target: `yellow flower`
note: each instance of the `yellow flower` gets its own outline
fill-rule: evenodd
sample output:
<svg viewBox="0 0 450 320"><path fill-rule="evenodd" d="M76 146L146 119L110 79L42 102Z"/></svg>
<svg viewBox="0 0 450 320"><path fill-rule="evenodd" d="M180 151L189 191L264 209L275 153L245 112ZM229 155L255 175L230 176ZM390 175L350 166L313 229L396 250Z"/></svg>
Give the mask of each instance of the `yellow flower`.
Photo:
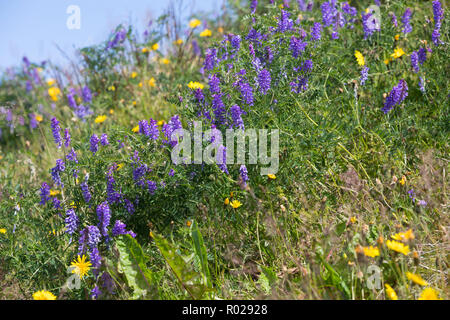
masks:
<svg viewBox="0 0 450 320"><path fill-rule="evenodd" d="M143 87L143 83L141 82L139 82L138 86L142 88Z"/></svg>
<svg viewBox="0 0 450 320"><path fill-rule="evenodd" d="M107 88L109 89L107 90L111 91L115 91L116 89L114 85L111 86Z"/></svg>
<svg viewBox="0 0 450 320"><path fill-rule="evenodd" d="M378 247L375 247L371 246L369 247L363 247L363 251L365 255L373 258L380 255L380 253Z"/></svg>
<svg viewBox="0 0 450 320"><path fill-rule="evenodd" d="M234 200L231 202L231 206L235 209L240 208L238 207L242 206L242 203L238 200Z"/></svg>
<svg viewBox="0 0 450 320"><path fill-rule="evenodd" d="M221 27L219 27L218 30L219 33L223 33L224 31L225 30Z"/></svg>
<svg viewBox="0 0 450 320"><path fill-rule="evenodd" d="M174 44L179 45L183 44L184 41L181 39L176 39L178 40L174 41Z"/></svg>
<svg viewBox="0 0 450 320"><path fill-rule="evenodd" d="M51 292L43 290L39 291L38 291L33 294L33 299L36 300L56 300L56 296L51 293Z"/></svg>
<svg viewBox="0 0 450 320"><path fill-rule="evenodd" d="M276 179L276 175L274 174L269 174L267 175L269 179Z"/></svg>
<svg viewBox="0 0 450 320"><path fill-rule="evenodd" d="M197 19L192 19L189 23L189 27L193 29L194 28L199 27L197 26L201 25L201 21Z"/></svg>
<svg viewBox="0 0 450 320"><path fill-rule="evenodd" d="M57 101L58 99L58 97L61 93L60 89L57 87L52 87L48 89L48 93L51 98L53 101Z"/></svg>
<svg viewBox="0 0 450 320"><path fill-rule="evenodd" d="M112 109L110 109L109 112L111 115L114 114L114 110Z"/></svg>
<svg viewBox="0 0 450 320"><path fill-rule="evenodd" d="M37 114L36 113L35 118L38 122L42 122L43 121L43 117L41 115Z"/></svg>
<svg viewBox="0 0 450 320"><path fill-rule="evenodd" d="M406 255L408 255L410 251L409 246L403 244L403 243L391 240L387 240L386 243L387 247L392 250L403 254Z"/></svg>
<svg viewBox="0 0 450 320"><path fill-rule="evenodd" d="M133 71L131 74L131 78L133 78L133 79L137 77L138 73L137 75L137 72Z"/></svg>
<svg viewBox="0 0 450 320"><path fill-rule="evenodd" d="M138 103L135 101L132 102L133 106L134 106Z"/></svg>
<svg viewBox="0 0 450 320"><path fill-rule="evenodd" d="M161 61L161 63L166 65L170 63L170 60L166 58L163 58L159 61Z"/></svg>
<svg viewBox="0 0 450 320"><path fill-rule="evenodd" d="M39 67L35 69L40 73L44 72L43 71L43 69Z"/></svg>
<svg viewBox="0 0 450 320"><path fill-rule="evenodd" d="M228 199L227 197L224 201L224 204L227 205L230 203L229 197Z"/></svg>
<svg viewBox="0 0 450 320"><path fill-rule="evenodd" d="M362 66L366 65L365 64L365 60L364 57L361 53L360 51L356 50L355 51L355 56L359 65Z"/></svg>
<svg viewBox="0 0 450 320"><path fill-rule="evenodd" d="M396 38L394 39L398 41L400 36L399 34L396 34L394 38Z"/></svg>
<svg viewBox="0 0 450 320"><path fill-rule="evenodd" d="M138 125L132 129L132 132L136 133L139 132L139 125Z"/></svg>
<svg viewBox="0 0 450 320"><path fill-rule="evenodd" d="M70 204L71 207L75 209L78 207L76 206L74 201L73 200Z"/></svg>
<svg viewBox="0 0 450 320"><path fill-rule="evenodd" d="M148 85L151 87L155 87L156 86L156 82L154 78L153 77L148 81Z"/></svg>
<svg viewBox="0 0 450 320"><path fill-rule="evenodd" d="M48 86L53 86L51 85L55 84L56 80L52 78L50 78L46 81Z"/></svg>
<svg viewBox="0 0 450 320"><path fill-rule="evenodd" d="M441 300L436 290L430 287L428 287L423 290L418 299L419 300Z"/></svg>
<svg viewBox="0 0 450 320"><path fill-rule="evenodd" d="M407 275L408 280L410 280L419 285L423 286L427 286L428 284L420 275L414 274L410 272L406 272L406 277Z"/></svg>
<svg viewBox="0 0 450 320"><path fill-rule="evenodd" d="M77 260L76 258L71 264L71 267L75 267L74 268L71 273L75 273L79 275L80 279L81 279L87 274L90 269L90 268L92 265L90 261L86 261L86 257L84 254L81 258L78 254Z"/></svg>
<svg viewBox="0 0 450 320"><path fill-rule="evenodd" d="M192 81L190 82L189 82L188 86L189 88L194 90L197 89L203 89L204 87L204 85L198 82L194 82Z"/></svg>
<svg viewBox="0 0 450 320"><path fill-rule="evenodd" d="M115 170L120 170L124 165L124 163L121 163L117 165L117 169Z"/></svg>
<svg viewBox="0 0 450 320"><path fill-rule="evenodd" d="M150 50L146 47L145 47L141 49L142 54L143 53L146 53Z"/></svg>
<svg viewBox="0 0 450 320"><path fill-rule="evenodd" d="M390 59L385 59L384 62L387 66L388 63L389 65Z"/></svg>
<svg viewBox="0 0 450 320"><path fill-rule="evenodd" d="M357 220L356 217L355 218L354 216L350 218L350 222L353 224L356 223Z"/></svg>
<svg viewBox="0 0 450 320"><path fill-rule="evenodd" d="M161 120L157 122L157 125L160 126L166 123L166 121L165 120Z"/></svg>
<svg viewBox="0 0 450 320"><path fill-rule="evenodd" d="M54 196L60 194L60 191L58 190L50 190L50 196Z"/></svg>
<svg viewBox="0 0 450 320"><path fill-rule="evenodd" d="M203 30L200 34L200 37L210 37L212 34L211 30L207 29Z"/></svg>
<svg viewBox="0 0 450 320"><path fill-rule="evenodd" d="M159 45L160 44L156 43L152 45L152 50L156 50L155 51L159 49Z"/></svg>
<svg viewBox="0 0 450 320"><path fill-rule="evenodd" d="M405 54L405 53L402 48L397 47L394 51L394 53L390 55L395 59L399 58L403 55Z"/></svg>
<svg viewBox="0 0 450 320"><path fill-rule="evenodd" d="M391 236L392 238L393 239L399 241L406 241L414 239L415 237L413 233L412 229L409 229L409 230L405 232L401 232Z"/></svg>
<svg viewBox="0 0 450 320"><path fill-rule="evenodd" d="M406 176L403 175L400 181L398 182L402 185L405 185L406 181Z"/></svg>
<svg viewBox="0 0 450 320"><path fill-rule="evenodd" d="M186 223L186 226L189 227L190 227L192 223L189 219Z"/></svg>
<svg viewBox="0 0 450 320"><path fill-rule="evenodd" d="M0 230L0 234L6 234L7 232L8 231L4 228L1 228Z"/></svg>
<svg viewBox="0 0 450 320"><path fill-rule="evenodd" d="M105 115L101 115L99 116L95 119L95 123L103 123L107 118L107 116Z"/></svg>
<svg viewBox="0 0 450 320"><path fill-rule="evenodd" d="M385 284L385 289L386 287L385 291L387 296L390 300L398 300L398 297L396 293L392 287L388 284Z"/></svg>

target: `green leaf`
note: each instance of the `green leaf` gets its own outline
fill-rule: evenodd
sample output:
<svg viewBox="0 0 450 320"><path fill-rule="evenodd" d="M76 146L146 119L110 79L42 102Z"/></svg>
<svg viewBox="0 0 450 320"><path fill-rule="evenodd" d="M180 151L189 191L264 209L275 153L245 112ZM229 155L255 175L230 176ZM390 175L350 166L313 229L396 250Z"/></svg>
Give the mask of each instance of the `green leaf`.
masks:
<svg viewBox="0 0 450 320"><path fill-rule="evenodd" d="M201 273L195 271L192 265L188 264L181 254L177 254L177 249L165 239L161 236L152 232L152 236L158 248L182 287L185 288L189 295L194 299L202 299L208 288L205 278Z"/></svg>
<svg viewBox="0 0 450 320"><path fill-rule="evenodd" d="M116 242L116 245L119 252L119 262L127 280L128 285L133 289L133 299L138 299L148 297L155 298L157 295L157 290L154 284L153 275L151 271L146 267L144 254L142 248L134 238L127 234L128 235L121 235Z"/></svg>
<svg viewBox="0 0 450 320"><path fill-rule="evenodd" d="M207 285L210 288L212 288L210 273L208 265L206 248L204 244L203 238L198 228L198 224L194 221L192 224L191 229L191 236L194 246L195 252L200 261L203 275L205 276Z"/></svg>

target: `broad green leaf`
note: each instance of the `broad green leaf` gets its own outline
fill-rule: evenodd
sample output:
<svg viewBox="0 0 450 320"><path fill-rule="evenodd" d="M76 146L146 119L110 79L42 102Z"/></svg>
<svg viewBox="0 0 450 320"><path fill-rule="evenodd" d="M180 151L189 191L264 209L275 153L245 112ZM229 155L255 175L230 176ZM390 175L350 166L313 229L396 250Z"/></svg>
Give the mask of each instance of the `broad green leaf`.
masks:
<svg viewBox="0 0 450 320"><path fill-rule="evenodd" d="M148 296L154 298L156 295L156 287L154 284L152 272L146 267L144 254L142 248L134 238L127 234L128 235L121 235L116 242L116 245L120 255L119 259L121 267L125 275L128 284L133 290L133 299L143 298Z"/></svg>
<svg viewBox="0 0 450 320"><path fill-rule="evenodd" d="M190 296L194 299L201 299L204 295L208 288L204 276L200 273L195 271L192 265L188 264L181 255L177 253L177 249L164 238L152 232L152 236L158 248L174 274L177 278L182 287L186 289Z"/></svg>

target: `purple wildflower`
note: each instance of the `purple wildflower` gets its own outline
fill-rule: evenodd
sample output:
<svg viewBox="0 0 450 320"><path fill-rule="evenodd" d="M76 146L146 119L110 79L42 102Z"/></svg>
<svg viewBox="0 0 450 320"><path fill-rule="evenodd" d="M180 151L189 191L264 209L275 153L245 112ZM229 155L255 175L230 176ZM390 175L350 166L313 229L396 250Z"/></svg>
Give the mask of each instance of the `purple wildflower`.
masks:
<svg viewBox="0 0 450 320"><path fill-rule="evenodd" d="M233 126L240 129L244 130L244 123L242 119L242 116L243 112L239 106L237 105L233 105L230 109L231 115L233 122Z"/></svg>
<svg viewBox="0 0 450 320"><path fill-rule="evenodd" d="M401 79L398 85L393 88L386 99L384 106L381 110L386 114L391 110L393 109L395 105L398 105L407 97L408 93L408 87L406 81L403 79Z"/></svg>
<svg viewBox="0 0 450 320"><path fill-rule="evenodd" d="M107 237L108 233L108 229L107 229L110 223L110 221L111 215L109 206L107 202L104 202L97 206L96 211L99 222L98 227L101 232L103 236Z"/></svg>
<svg viewBox="0 0 450 320"><path fill-rule="evenodd" d="M220 94L214 94L213 97L212 103L211 103L215 118L214 124L215 123L216 125L223 124L224 124L225 120L225 106L222 100L222 95Z"/></svg>
<svg viewBox="0 0 450 320"><path fill-rule="evenodd" d="M264 96L270 88L271 82L271 77L270 72L265 69L262 69L260 73L258 75L258 82L260 90L260 91Z"/></svg>
<svg viewBox="0 0 450 320"><path fill-rule="evenodd" d="M102 293L98 286L96 284L95 287L91 290L90 295L91 299L96 300L102 295Z"/></svg>
<svg viewBox="0 0 450 320"><path fill-rule="evenodd" d="M133 203L127 199L124 199L124 204L127 211L130 215L134 213L135 209Z"/></svg>
<svg viewBox="0 0 450 320"><path fill-rule="evenodd" d="M43 182L40 189L40 195L41 199L40 203L41 205L45 205L46 202L50 200L50 186L45 182Z"/></svg>
<svg viewBox="0 0 450 320"><path fill-rule="evenodd" d="M249 181L248 173L247 169L245 165L241 165L239 172L240 172L240 176L244 184L245 186L248 180Z"/></svg>
<svg viewBox="0 0 450 320"><path fill-rule="evenodd" d="M418 59L419 61L418 53L419 52L415 51L413 52L412 52L410 57L411 61L411 65L415 73L418 73L419 71L419 64Z"/></svg>
<svg viewBox="0 0 450 320"><path fill-rule="evenodd" d="M230 41L232 46L235 50L239 51L241 42L241 36L237 35L232 35L231 37L231 41Z"/></svg>
<svg viewBox="0 0 450 320"><path fill-rule="evenodd" d="M86 203L89 203L92 197L91 198L91 193L90 193L88 184L87 183L87 176L85 180L85 181L80 184L80 186L82 193L84 199Z"/></svg>
<svg viewBox="0 0 450 320"><path fill-rule="evenodd" d="M150 194L153 195L155 192L157 188L157 187L156 183L150 180L147 180L147 187Z"/></svg>
<svg viewBox="0 0 450 320"><path fill-rule="evenodd" d="M84 102L89 103L92 101L92 95L90 90L88 86L84 86L82 90L82 94L83 100Z"/></svg>
<svg viewBox="0 0 450 320"><path fill-rule="evenodd" d="M120 220L116 220L115 224L112 230L112 235L115 236L126 234L130 234L133 238L136 236L132 231L127 231L126 229L126 225L122 222Z"/></svg>
<svg viewBox="0 0 450 320"><path fill-rule="evenodd" d="M67 232L70 236L71 235L76 232L76 231L78 227L78 218L74 210L72 209L70 209L66 211L66 216L65 220L66 228L66 234Z"/></svg>
<svg viewBox="0 0 450 320"><path fill-rule="evenodd" d="M64 132L64 145L67 149L68 148L70 144L71 138L69 131L69 130L67 127Z"/></svg>
<svg viewBox="0 0 450 320"><path fill-rule="evenodd" d="M216 93L220 93L220 80L215 73L211 77L209 82L210 90L212 94Z"/></svg>
<svg viewBox="0 0 450 320"><path fill-rule="evenodd" d="M311 31L310 33L311 39L315 41L319 41L321 38L322 29L322 25L318 22L315 22L313 26L312 28L311 26Z"/></svg>
<svg viewBox="0 0 450 320"><path fill-rule="evenodd" d="M301 53L304 52L305 49L307 45L307 42L303 42L301 39L294 36L292 36L290 40L290 50L292 51L292 55L294 58L298 58Z"/></svg>
<svg viewBox="0 0 450 320"><path fill-rule="evenodd" d="M277 31L283 33L292 29L293 27L293 23L292 19L288 18L290 17L290 13L284 10L282 10L281 15L281 17L278 22L278 26Z"/></svg>
<svg viewBox="0 0 450 320"><path fill-rule="evenodd" d="M258 1L256 0L252 0L250 6L251 12L253 15L256 11L257 5L258 5Z"/></svg>
<svg viewBox="0 0 450 320"><path fill-rule="evenodd" d="M60 173L64 171L65 169L65 165L63 160L59 159L56 160L56 165L55 167L51 169L51 172L52 178L56 185L58 185L62 187L64 186L61 180Z"/></svg>
<svg viewBox="0 0 450 320"><path fill-rule="evenodd" d="M395 14L396 13L391 12L393 13L390 13L391 17L391 23L396 27L398 27L398 23L397 18Z"/></svg>
<svg viewBox="0 0 450 320"><path fill-rule="evenodd" d="M365 65L361 71L360 80L360 85L363 86L364 86L364 85L368 78L368 74L369 68L366 66Z"/></svg>
<svg viewBox="0 0 450 320"><path fill-rule="evenodd" d="M253 106L254 101L253 100L253 89L246 81L240 80L239 83L239 88L241 95L242 98L247 105Z"/></svg>
<svg viewBox="0 0 450 320"><path fill-rule="evenodd" d="M54 139L55 143L59 146L57 147L60 148L62 144L61 134L60 133L61 129L59 125L59 122L54 116L51 120L51 124L52 132Z"/></svg>
<svg viewBox="0 0 450 320"><path fill-rule="evenodd" d="M412 14L412 10L409 8L407 8L404 13L401 19L403 26L402 32L405 34L409 33L412 31L412 27L410 23L410 21Z"/></svg>
<svg viewBox="0 0 450 320"><path fill-rule="evenodd" d="M217 50L213 48L211 48L206 50L204 66L206 70L211 70L215 68L217 57Z"/></svg>
<svg viewBox="0 0 450 320"><path fill-rule="evenodd" d="M29 115L30 124L30 128L33 129L34 129L38 126L38 122L37 122L35 114L31 113Z"/></svg>
<svg viewBox="0 0 450 320"><path fill-rule="evenodd" d="M427 50L423 48L420 48L418 51L418 60L421 65L426 61L427 57Z"/></svg>
<svg viewBox="0 0 450 320"><path fill-rule="evenodd" d="M93 134L90 139L90 150L95 156L95 154L98 150L98 146L99 140L98 136L95 134Z"/></svg>
<svg viewBox="0 0 450 320"><path fill-rule="evenodd" d="M78 163L77 155L76 154L74 149L72 148L70 152L67 154L66 158L68 161L72 161L73 162Z"/></svg>
<svg viewBox="0 0 450 320"><path fill-rule="evenodd" d="M106 133L105 133L101 135L100 142L102 146L110 145L109 144L108 138Z"/></svg>

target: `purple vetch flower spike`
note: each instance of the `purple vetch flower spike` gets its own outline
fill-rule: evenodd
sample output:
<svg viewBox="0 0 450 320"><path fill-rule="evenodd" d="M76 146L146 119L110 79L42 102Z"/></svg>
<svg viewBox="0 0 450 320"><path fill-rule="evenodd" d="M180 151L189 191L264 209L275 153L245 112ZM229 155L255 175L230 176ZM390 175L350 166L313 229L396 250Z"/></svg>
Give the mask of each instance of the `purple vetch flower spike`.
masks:
<svg viewBox="0 0 450 320"><path fill-rule="evenodd" d="M76 231L78 227L78 218L74 210L72 208L66 211L65 225L66 223L66 233L70 234L68 235L73 235Z"/></svg>
<svg viewBox="0 0 450 320"><path fill-rule="evenodd" d="M393 106L399 105L408 95L408 87L406 81L403 79L401 79L398 85L393 88L386 99L384 106L381 110L386 114L391 110L395 107Z"/></svg>
<svg viewBox="0 0 450 320"><path fill-rule="evenodd" d="M98 150L98 146L99 140L98 136L95 134L93 134L90 139L90 151L95 155Z"/></svg>
<svg viewBox="0 0 450 320"><path fill-rule="evenodd" d="M252 14L253 14L257 11L256 10L258 4L258 1L256 0L251 0L250 9Z"/></svg>
<svg viewBox="0 0 450 320"><path fill-rule="evenodd" d="M59 123L59 122L54 116L51 120L51 127L54 140L58 147L59 148L61 147L62 143L61 132L60 134L61 129Z"/></svg>
<svg viewBox="0 0 450 320"><path fill-rule="evenodd" d="M319 22L315 22L311 28L310 35L311 39L314 41L319 41L321 38L322 28L322 26Z"/></svg>
<svg viewBox="0 0 450 320"><path fill-rule="evenodd" d="M97 206L96 211L99 222L98 227L101 232L102 235L106 237L108 236L108 227L110 223L110 221L111 215L109 206L107 202L104 202Z"/></svg>
<svg viewBox="0 0 450 320"><path fill-rule="evenodd" d="M240 176L244 184L245 186L249 180L248 173L247 169L245 165L241 165L239 172L240 172Z"/></svg>
<svg viewBox="0 0 450 320"><path fill-rule="evenodd" d="M40 189L40 196L41 198L40 205L45 205L50 199L50 186L45 182L43 182Z"/></svg>
<svg viewBox="0 0 450 320"><path fill-rule="evenodd" d="M87 183L87 177L86 177L85 181L80 184L80 186L82 193L84 199L86 203L89 203L92 197L90 191L89 192L89 187Z"/></svg>
<svg viewBox="0 0 450 320"><path fill-rule="evenodd" d="M91 289L90 295L91 299L96 300L102 295L102 293L98 286L96 284L92 290Z"/></svg>
<svg viewBox="0 0 450 320"><path fill-rule="evenodd" d="M70 152L67 154L66 158L68 161L72 161L73 162L78 163L77 155L76 154L74 149L72 148Z"/></svg>
<svg viewBox="0 0 450 320"><path fill-rule="evenodd" d="M106 133L105 133L101 135L100 142L102 146L110 145L109 144L108 138Z"/></svg>
<svg viewBox="0 0 450 320"><path fill-rule="evenodd" d="M423 48L420 48L418 51L418 60L421 65L427 60L427 50Z"/></svg>
<svg viewBox="0 0 450 320"><path fill-rule="evenodd" d="M271 77L270 72L265 69L262 69L260 73L258 75L258 82L260 90L260 92L264 95L266 95L271 86Z"/></svg>
<svg viewBox="0 0 450 320"><path fill-rule="evenodd" d="M69 130L67 127L64 132L64 146L67 148L69 148L70 143L71 139L70 132L69 134Z"/></svg>
<svg viewBox="0 0 450 320"><path fill-rule="evenodd" d="M127 199L124 199L124 205L128 213L131 215L135 212L135 209L133 203Z"/></svg>
<svg viewBox="0 0 450 320"><path fill-rule="evenodd" d="M112 230L112 235L115 236L126 234L130 234L133 238L137 235L134 232L126 230L126 225L122 222L120 220L116 220L115 224Z"/></svg>
<svg viewBox="0 0 450 320"><path fill-rule="evenodd" d="M151 195L154 195L155 191L156 191L157 187L156 183L150 180L147 180L147 186L148 190Z"/></svg>
<svg viewBox="0 0 450 320"><path fill-rule="evenodd" d="M364 86L366 81L367 81L368 77L368 74L369 68L366 66L365 65L361 71L360 80L360 85L363 86Z"/></svg>
<svg viewBox="0 0 450 320"><path fill-rule="evenodd" d="M210 79L209 81L210 91L212 94L216 93L220 93L220 80L217 76L216 74L213 74Z"/></svg>
<svg viewBox="0 0 450 320"><path fill-rule="evenodd" d="M243 112L239 106L237 105L233 105L230 109L231 116L233 121L233 125L236 129L237 128L244 130L245 129L244 124L242 117Z"/></svg>
<svg viewBox="0 0 450 320"><path fill-rule="evenodd" d="M56 162L56 166L51 169L51 172L52 178L56 185L60 186L62 189L64 186L64 185L61 180L60 173L64 171L65 169L65 165L63 160L61 159L57 159Z"/></svg>
<svg viewBox="0 0 450 320"><path fill-rule="evenodd" d="M423 77L421 75L419 78L419 88L421 92L425 94L426 92L425 85L425 81Z"/></svg>
<svg viewBox="0 0 450 320"><path fill-rule="evenodd" d="M31 129L35 129L38 125L38 120L37 122L36 117L34 113L30 113L29 115L30 127Z"/></svg>
<svg viewBox="0 0 450 320"><path fill-rule="evenodd" d="M411 61L411 65L415 73L418 73L419 71L419 58L418 53L419 52L415 51L413 52L412 52L410 57Z"/></svg>
<svg viewBox="0 0 450 320"><path fill-rule="evenodd" d="M412 10L409 8L407 8L404 13L401 19L403 26L402 32L405 34L409 33L412 31L412 27L410 23L410 21L412 14Z"/></svg>
<svg viewBox="0 0 450 320"><path fill-rule="evenodd" d="M291 18L290 20L290 14L288 11L282 10L281 15L281 16L278 22L278 26L277 31L282 33L292 30L293 26L293 22Z"/></svg>
<svg viewBox="0 0 450 320"><path fill-rule="evenodd" d="M398 21L396 16L395 13L391 12L393 13L390 13L391 17L391 23L396 27L398 27Z"/></svg>
<svg viewBox="0 0 450 320"><path fill-rule="evenodd" d="M92 100L92 94L88 86L84 86L82 90L82 94L83 100L85 103L90 103Z"/></svg>

